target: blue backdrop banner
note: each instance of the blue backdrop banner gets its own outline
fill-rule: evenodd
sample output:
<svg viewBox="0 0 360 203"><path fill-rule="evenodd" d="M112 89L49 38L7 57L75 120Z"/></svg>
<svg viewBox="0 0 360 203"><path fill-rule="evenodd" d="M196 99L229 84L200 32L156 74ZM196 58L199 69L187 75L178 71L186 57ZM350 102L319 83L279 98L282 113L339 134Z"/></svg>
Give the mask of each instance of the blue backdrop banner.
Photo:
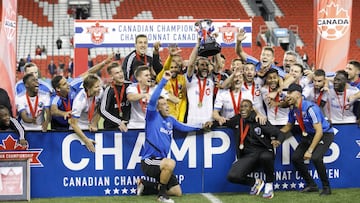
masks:
<svg viewBox="0 0 360 203"><path fill-rule="evenodd" d="M36 198L47 197L94 196L119 195L136 195L136 179L143 176L140 165L141 158L140 154L145 138L144 130L132 130L126 133L114 131L100 131L96 133L86 132L88 136L96 141L96 153L90 153L73 132L28 132L26 136L29 143L27 148L23 149L17 143L18 136L12 132L1 132L0 160L23 158L31 158L31 196ZM224 128L205 133L197 132L186 134L175 132L175 140L172 144L170 156L177 161L175 172L182 187L184 193L223 192L249 191L248 187L236 185L228 182L226 178L228 170L235 159L235 153L232 130ZM323 160L327 166L331 186L335 188L360 187L360 177L357 172L360 167L360 129L355 125L335 125L336 132L335 139ZM293 166L290 162L290 157L298 143L298 136L287 139L276 151L275 173L276 179L274 186L276 190L297 190L304 187L304 182L297 172L293 170ZM320 181L317 172L310 164L309 170L320 185ZM264 174L260 171L249 175L264 178Z"/></svg>

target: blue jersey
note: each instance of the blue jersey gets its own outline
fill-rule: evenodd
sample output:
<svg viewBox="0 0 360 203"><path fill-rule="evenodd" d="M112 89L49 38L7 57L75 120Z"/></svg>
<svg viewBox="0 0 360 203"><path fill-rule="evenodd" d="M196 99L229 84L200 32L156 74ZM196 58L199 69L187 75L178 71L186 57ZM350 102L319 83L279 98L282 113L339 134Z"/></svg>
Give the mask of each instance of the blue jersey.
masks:
<svg viewBox="0 0 360 203"><path fill-rule="evenodd" d="M357 87L359 90L360 88L360 78L357 78L359 79L353 82L348 83L352 86Z"/></svg>
<svg viewBox="0 0 360 203"><path fill-rule="evenodd" d="M79 77L72 79L70 83L69 83L71 87L73 90L74 91L77 93L82 89L83 89L83 79L82 77Z"/></svg>
<svg viewBox="0 0 360 203"><path fill-rule="evenodd" d="M51 105L56 105L60 111L67 111L65 106L68 106L70 103L70 112L71 110L73 105L73 101L78 92L82 89L82 82L83 82L82 78L75 78L70 84L70 90L67 98L64 98L58 95L53 95L51 101ZM51 124L53 129L67 129L69 128L68 119L65 120L62 116L52 116L52 120Z"/></svg>
<svg viewBox="0 0 360 203"><path fill-rule="evenodd" d="M75 98L77 92L72 88L70 86L70 90L67 98L64 98L58 95L53 96L52 98L51 105L56 105L60 111L68 111L65 106L68 106L69 104L70 111L71 111L74 98ZM69 127L68 120L67 118L66 120L61 116L52 116L52 125L55 123L56 127L65 128L67 128ZM51 126L54 127L55 127L55 126Z"/></svg>
<svg viewBox="0 0 360 203"><path fill-rule="evenodd" d="M320 109L315 103L303 99L302 102L302 106L301 113L303 120L305 128L305 131L310 134L315 134L315 130L313 126L313 124L321 123L322 127L323 133L334 133L333 129L330 124L325 118ZM288 115L288 122L292 124L294 124L296 120L296 113L299 113L299 109L295 108L291 109Z"/></svg>
<svg viewBox="0 0 360 203"><path fill-rule="evenodd" d="M179 122L174 118L170 116L164 118L157 110L157 102L163 88L167 82L167 79L162 79L154 91L152 95L148 104L147 109L145 120L146 120L145 128L146 138L144 148L141 153L142 159L151 158L166 158L170 150L171 142L173 138L173 130L177 130L187 132L198 130L200 128L191 127Z"/></svg>
<svg viewBox="0 0 360 203"><path fill-rule="evenodd" d="M246 60L247 63L251 63L255 65L255 70L256 72L260 71L262 63L260 61L253 57L247 57ZM280 77L284 78L284 77L286 74L282 69L273 64L271 64L271 68L275 69L277 70Z"/></svg>

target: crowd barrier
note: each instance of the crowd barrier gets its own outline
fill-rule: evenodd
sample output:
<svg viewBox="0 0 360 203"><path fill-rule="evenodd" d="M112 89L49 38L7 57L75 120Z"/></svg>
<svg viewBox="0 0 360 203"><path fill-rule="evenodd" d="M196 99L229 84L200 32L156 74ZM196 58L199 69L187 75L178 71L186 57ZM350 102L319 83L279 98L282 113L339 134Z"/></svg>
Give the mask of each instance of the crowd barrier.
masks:
<svg viewBox="0 0 360 203"><path fill-rule="evenodd" d="M27 132L27 138L29 145L26 150L22 150L16 143L17 135L12 132L1 132L0 159L31 158L31 197L35 198L54 197L136 195L136 179L143 176L140 164L140 152L145 139L144 130L131 130L126 133L115 131L100 131L96 133L86 132L88 136L96 141L96 153L90 153L73 132ZM200 131L187 134L175 132L175 140L171 146L171 157L177 161L175 172L183 189L183 193L224 192L249 191L248 187L232 184L226 180L227 173L232 163L235 159L235 153L232 129L220 128L206 133ZM334 141L324 159L332 188L341 188L360 187L360 177L357 172L360 167L360 129L354 124L334 125L336 132ZM304 182L293 168L289 157L297 145L299 135L285 141L276 151L275 175L276 179L274 186L275 190L298 190L304 187ZM310 171L315 179L320 185L319 176L311 166ZM264 177L264 173L256 172L251 176Z"/></svg>

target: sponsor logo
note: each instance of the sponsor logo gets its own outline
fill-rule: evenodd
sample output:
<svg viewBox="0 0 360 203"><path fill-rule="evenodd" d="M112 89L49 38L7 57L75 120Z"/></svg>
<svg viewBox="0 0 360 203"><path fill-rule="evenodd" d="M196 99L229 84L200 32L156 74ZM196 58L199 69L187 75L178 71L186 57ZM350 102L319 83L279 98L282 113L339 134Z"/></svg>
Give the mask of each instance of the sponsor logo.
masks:
<svg viewBox="0 0 360 203"><path fill-rule="evenodd" d="M350 27L350 20L349 16L348 11L343 8L340 8L338 4L331 2L330 4L326 5L326 7L321 9L318 14L318 23L317 30L321 37L327 40L336 40L342 37L346 34Z"/></svg>
<svg viewBox="0 0 360 203"><path fill-rule="evenodd" d="M256 127L254 130L255 134L258 135L262 134L261 128L260 127Z"/></svg>

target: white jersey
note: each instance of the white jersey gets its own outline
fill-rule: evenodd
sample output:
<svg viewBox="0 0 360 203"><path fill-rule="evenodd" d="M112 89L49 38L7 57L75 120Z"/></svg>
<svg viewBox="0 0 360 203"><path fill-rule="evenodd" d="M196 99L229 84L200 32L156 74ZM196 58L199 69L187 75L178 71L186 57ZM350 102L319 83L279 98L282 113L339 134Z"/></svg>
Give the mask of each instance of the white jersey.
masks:
<svg viewBox="0 0 360 203"><path fill-rule="evenodd" d="M201 103L199 101L200 94L199 85L199 81L195 73L190 78L186 75L186 81L188 100L189 100L188 104L188 108L187 123L191 125L195 125L197 126L206 122L212 120L213 101L214 87L214 83L211 77L206 78L206 85L204 90L203 99ZM205 80L201 80L201 87L203 87L203 81Z"/></svg>
<svg viewBox="0 0 360 203"><path fill-rule="evenodd" d="M75 97L73 101L72 112L72 117L77 118L78 120L78 126L83 130L87 130L89 129L89 125L91 120L89 121L88 115L90 108L92 108L96 109L96 107L99 103L101 101L102 93L102 87L99 96L91 97L87 97L87 95L85 91L85 89L81 89ZM94 105L95 105L93 108L93 101L95 98Z"/></svg>
<svg viewBox="0 0 360 203"><path fill-rule="evenodd" d="M314 102L315 104L319 104L321 103L317 103L322 101L327 103L326 104L323 108L320 107L325 115L323 116L328 117L329 117L330 113L328 112L330 111L329 104L329 92L327 91L323 91L322 93L318 92L315 92L313 83L308 84L304 89L303 87L303 92L302 94L305 98L306 100Z"/></svg>
<svg viewBox="0 0 360 203"><path fill-rule="evenodd" d="M258 110L256 111L258 112L265 116L266 114L263 105L263 101L260 90L263 84L263 81L259 77L255 77L257 78L254 78L254 82L250 84L248 84L244 82L241 90L243 94L243 98L250 99L248 100L252 101L254 109Z"/></svg>
<svg viewBox="0 0 360 203"><path fill-rule="evenodd" d="M302 94L305 98L306 100L311 101L315 103L317 103L319 98L319 100L327 102L329 97L329 92L325 91L322 92L324 93L316 92L315 92L313 83L312 83L310 84L309 84L303 88L303 92Z"/></svg>
<svg viewBox="0 0 360 203"><path fill-rule="evenodd" d="M288 121L288 118L289 108L271 107L270 107L268 102L267 101L266 103L269 92L269 87L267 86L265 86L261 88L261 93L263 100L266 105L267 111L267 117L269 121L272 125L286 125ZM285 99L286 93L282 92L276 96L275 100L282 101Z"/></svg>
<svg viewBox="0 0 360 203"><path fill-rule="evenodd" d="M140 103L139 99L138 101L131 101L131 110L129 123L127 125L128 129L144 129L145 127L145 118L147 105L149 101L144 100L143 98ZM126 90L126 94L139 94L138 89L137 87L138 83L134 83L130 85L129 85ZM163 89L160 95L167 99L168 95L167 91ZM154 90L155 90L156 86L149 88L149 93L151 96ZM141 93L145 93L147 92L141 90L140 94Z"/></svg>
<svg viewBox="0 0 360 203"><path fill-rule="evenodd" d="M239 109L242 98L242 94L241 91L236 92L232 91L234 100L232 98L230 89L220 89L217 94L216 97L214 105L214 110L218 110L219 111L221 116L225 118L230 118L234 116L235 114L235 109Z"/></svg>
<svg viewBox="0 0 360 203"><path fill-rule="evenodd" d="M44 110L49 108L50 106L50 96L49 94L42 91L39 91L37 96L38 98L38 104L36 108L35 106L36 100L36 96L32 97L29 97L30 102L30 106L31 104L33 110L37 109L36 110L35 114L36 118L36 123L27 123L20 119L20 123L24 128L26 130L42 130L42 124L45 120L45 112ZM32 115L28 101L26 95L26 91L15 96L15 101L18 113L20 115L22 111L26 112L27 117L32 117Z"/></svg>
<svg viewBox="0 0 360 203"><path fill-rule="evenodd" d="M303 76L300 78L299 85L303 88L304 88L310 84L312 82L310 81L309 80L307 76Z"/></svg>
<svg viewBox="0 0 360 203"><path fill-rule="evenodd" d="M349 96L353 95L359 92L360 91L356 87L350 86L343 92L341 93L336 93L334 89L330 87L329 97L330 95L330 116L332 123L355 123L356 121L356 117L353 113L353 103L349 103L348 100Z"/></svg>

